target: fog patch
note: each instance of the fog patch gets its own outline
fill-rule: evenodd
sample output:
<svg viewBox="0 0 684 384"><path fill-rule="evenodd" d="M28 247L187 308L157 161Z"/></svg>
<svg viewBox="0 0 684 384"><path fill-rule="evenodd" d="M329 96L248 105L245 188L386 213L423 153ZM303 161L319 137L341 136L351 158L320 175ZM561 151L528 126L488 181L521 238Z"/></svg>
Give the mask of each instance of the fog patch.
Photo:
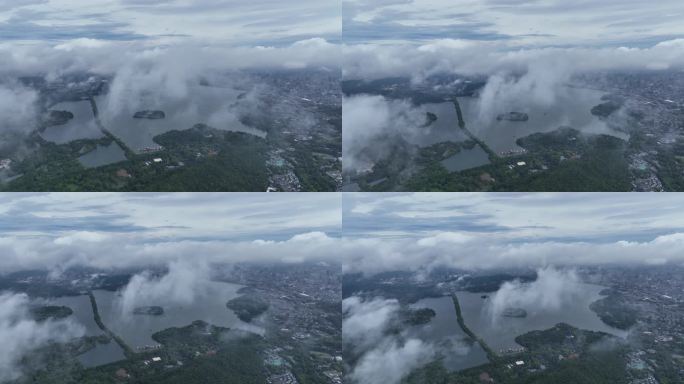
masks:
<svg viewBox="0 0 684 384"><path fill-rule="evenodd" d="M163 304L188 305L194 302L197 298L208 292L208 284L210 280L210 269L207 263L176 261L168 264L168 272L160 277L155 277L148 270L132 277L128 284L121 292L119 304L122 316L130 316L137 307Z"/></svg>
<svg viewBox="0 0 684 384"><path fill-rule="evenodd" d="M4 83L0 79L0 152L16 146L20 138L34 130L37 123L39 95L35 90L23 86L14 82Z"/></svg>
<svg viewBox="0 0 684 384"><path fill-rule="evenodd" d="M20 362L27 355L34 350L46 346L50 343L65 343L75 338L82 337L85 333L85 328L68 320L49 320L39 323L32 319L29 313L30 300L27 294L1 293L0 298L0 338L3 344L3 351L0 355L0 382L19 379L23 374Z"/></svg>
<svg viewBox="0 0 684 384"><path fill-rule="evenodd" d="M356 361L347 378L352 382L360 384L382 383L397 384L412 371L428 363L437 357L437 348L433 345L416 338L407 337L406 332L395 333L389 332L389 328L397 318L400 305L396 299L375 298L366 300L357 296L353 296L343 300L343 321L342 330L345 349L352 350Z"/></svg>
<svg viewBox="0 0 684 384"><path fill-rule="evenodd" d="M559 93L566 92L564 85L570 81L573 71L566 65L559 63L541 63L531 65L527 71L521 77L513 74L504 72L498 72L489 78L479 97L479 116L481 120L490 120L493 116L519 109L523 99L526 108L541 107L545 109L554 106L560 98Z"/></svg>
<svg viewBox="0 0 684 384"><path fill-rule="evenodd" d="M423 108L414 106L408 100L389 100L382 96L372 95L359 95L343 98L342 122L343 128L343 144L344 172L361 172L370 171L375 163L387 157L394 152L397 147L406 148L406 144L416 143L423 137L430 135L430 129L420 129L421 125L425 124L426 112Z"/></svg>
<svg viewBox="0 0 684 384"><path fill-rule="evenodd" d="M585 292L580 285L581 281L574 270L560 270L553 267L548 267L537 270L537 280L526 284L516 280L503 283L498 291L492 295L485 309L490 315L491 320L495 323L502 319L504 311L512 309L521 309L531 314L552 311L558 311L571 301L579 300Z"/></svg>
<svg viewBox="0 0 684 384"><path fill-rule="evenodd" d="M395 340L385 340L378 346L364 355L349 376L353 382L361 384L367 384L384 383L393 384L398 383L412 371L428 363L434 359L436 351L433 346L418 339L410 339L405 342L401 343Z"/></svg>
<svg viewBox="0 0 684 384"><path fill-rule="evenodd" d="M459 44L457 39L440 39L426 42L422 44L366 44L344 45L344 79L373 79L402 76L418 80L435 74L446 73L456 73L464 75L492 75L503 72L514 73L524 73L528 71L535 71L535 67L548 67L550 72L559 66L561 71L565 68L571 68L576 72L635 70L681 70L684 66L684 57L681 49L684 45L684 39L664 41L645 48L623 47L590 48L570 47L529 48L512 49L503 41L479 42L475 44Z"/></svg>

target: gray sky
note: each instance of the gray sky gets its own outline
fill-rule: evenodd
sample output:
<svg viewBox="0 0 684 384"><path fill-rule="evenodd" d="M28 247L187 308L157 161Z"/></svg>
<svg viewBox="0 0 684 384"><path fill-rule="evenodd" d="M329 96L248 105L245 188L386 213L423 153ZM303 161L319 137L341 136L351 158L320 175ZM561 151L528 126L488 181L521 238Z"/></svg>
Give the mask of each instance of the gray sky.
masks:
<svg viewBox="0 0 684 384"><path fill-rule="evenodd" d="M573 1L553 0L344 0L344 24L345 42L398 41L422 41L438 39L497 40L505 41L510 47L577 46L593 46L600 47L620 45L637 46L649 46L662 41L684 36L684 3L678 0L660 0L652 3L639 0L579 0Z"/></svg>
<svg viewBox="0 0 684 384"><path fill-rule="evenodd" d="M344 76L351 79L408 76L419 82L423 77L438 73L455 73L463 75L526 72L532 67L560 68L560 72L627 70L684 70L684 23L684 2L677 0L660 0L654 3L637 0L399 0L343 0Z"/></svg>
<svg viewBox="0 0 684 384"><path fill-rule="evenodd" d="M276 45L313 38L326 38L330 40L339 40L341 25L338 2L334 0L309 1L299 0L285 2L277 0L257 0L251 1L229 0L61 0L0 0L0 35L2 40L43 41L58 41L85 38L104 40L149 40L159 44L166 44L195 39L203 44L221 43L235 45Z"/></svg>
<svg viewBox="0 0 684 384"><path fill-rule="evenodd" d="M347 271L415 270L440 266L463 268L530 267L534 268L556 265L634 264L640 265L684 264L684 219L680 214L684 205L684 196L677 194L623 194L617 193L571 194L427 193L414 194L345 194L343 204L345 247L345 267Z"/></svg>
<svg viewBox="0 0 684 384"><path fill-rule="evenodd" d="M242 194L238 193L218 194L116 194L80 194L0 194L0 254L4 255L0 272L32 268L65 268L75 265L102 267L144 266L148 264L166 264L174 261L199 259L228 262L247 261L284 261L333 260L340 234L341 216L339 194Z"/></svg>

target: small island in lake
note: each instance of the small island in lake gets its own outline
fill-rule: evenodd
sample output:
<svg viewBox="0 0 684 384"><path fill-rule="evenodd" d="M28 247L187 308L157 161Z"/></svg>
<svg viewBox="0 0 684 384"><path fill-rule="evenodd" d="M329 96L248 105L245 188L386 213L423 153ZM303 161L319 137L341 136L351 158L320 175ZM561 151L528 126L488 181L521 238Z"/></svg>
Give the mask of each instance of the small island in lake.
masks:
<svg viewBox="0 0 684 384"><path fill-rule="evenodd" d="M529 120L529 118L528 114L521 112L508 112L510 113L500 114L497 117L497 121L502 121L502 120L514 122L524 122Z"/></svg>
<svg viewBox="0 0 684 384"><path fill-rule="evenodd" d="M141 315L160 316L164 314L164 311L162 307L158 306L144 306L142 307L138 307L133 310L133 314L137 315Z"/></svg>
<svg viewBox="0 0 684 384"><path fill-rule="evenodd" d="M151 111L153 110L144 110L142 111L136 112L133 117L137 119L164 119L166 114L162 111L158 110Z"/></svg>
<svg viewBox="0 0 684 384"><path fill-rule="evenodd" d="M45 118L45 124L48 126L64 125L68 123L72 119L74 118L74 114L70 111L58 110L52 110L48 112Z"/></svg>
<svg viewBox="0 0 684 384"><path fill-rule="evenodd" d="M45 321L51 318L56 320L65 318L70 316L73 314L73 310L71 308L64 306L43 306L39 307L31 308L30 312L32 316L36 321L40 322Z"/></svg>
<svg viewBox="0 0 684 384"><path fill-rule="evenodd" d="M403 315L404 319L404 323L411 325L420 325L429 323L436 315L436 313L433 309L429 308L414 309L416 310L411 309L407 310Z"/></svg>
<svg viewBox="0 0 684 384"><path fill-rule="evenodd" d="M527 313L524 309L520 308L507 308L502 312L502 316L505 317L519 318L523 318L527 317Z"/></svg>
<svg viewBox="0 0 684 384"><path fill-rule="evenodd" d="M431 126L434 122L438 120L438 119L437 115L431 112L426 112L426 120L422 127L427 127Z"/></svg>

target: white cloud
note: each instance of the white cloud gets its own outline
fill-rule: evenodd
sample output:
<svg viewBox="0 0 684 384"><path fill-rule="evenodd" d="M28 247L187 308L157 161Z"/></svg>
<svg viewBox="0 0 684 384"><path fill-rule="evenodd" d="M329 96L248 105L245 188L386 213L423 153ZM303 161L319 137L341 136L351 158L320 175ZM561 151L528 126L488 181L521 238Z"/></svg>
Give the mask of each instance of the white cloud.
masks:
<svg viewBox="0 0 684 384"><path fill-rule="evenodd" d="M684 69L684 52L677 40L655 42L649 46L626 49L622 47L523 47L511 49L501 42L478 42L474 44L461 44L457 41L447 45L445 39L437 42L426 42L419 44L389 44L379 45L367 44L345 45L343 49L344 54L343 73L346 79L370 79L397 76L406 76L418 81L427 76L442 73L456 73L466 75L490 75L500 73L525 73L531 69L550 68L560 68L563 75L592 71L623 70L639 70L652 69L655 64L658 68L678 70Z"/></svg>
<svg viewBox="0 0 684 384"><path fill-rule="evenodd" d="M172 261L168 266L168 273L158 278L152 277L148 271L133 276L126 287L121 291L120 308L122 316L130 315L134 309L140 306L148 306L154 303L172 303L178 305L188 305L194 302L198 296L202 296L207 292L210 275L209 265L201 261L186 260Z"/></svg>
<svg viewBox="0 0 684 384"><path fill-rule="evenodd" d="M400 308L399 303L394 299L376 298L365 300L355 295L344 300L342 307L344 317L342 327L343 341L359 356L347 378L352 382L360 384L383 383L393 384L398 383L413 370L433 360L437 352L433 345L416 338L407 337L386 332L395 319Z"/></svg>
<svg viewBox="0 0 684 384"><path fill-rule="evenodd" d="M83 327L66 320L49 320L39 323L31 319L29 312L30 301L26 294L0 293L0 336L3 352L0 356L0 382L18 379L22 374L20 360L34 350L45 346L51 342L67 342L75 338L83 336L85 331Z"/></svg>
<svg viewBox="0 0 684 384"><path fill-rule="evenodd" d="M385 337L384 332L390 323L395 317L399 308L399 302L395 299L387 299L377 298L370 300L364 300L356 295L343 300L342 305L342 310L345 317L342 328L342 333L344 338L344 342L353 344L356 349L364 350L375 345Z"/></svg>
<svg viewBox="0 0 684 384"><path fill-rule="evenodd" d="M435 350L432 345L418 339L409 339L403 343L393 340L385 340L376 348L364 354L355 366L349 377L354 383L363 384L370 384L381 383L394 384L398 383L413 370L422 366L433 360L435 356Z"/></svg>
<svg viewBox="0 0 684 384"><path fill-rule="evenodd" d="M579 284L581 280L573 270L558 270L554 268L542 268L537 271L537 279L530 283L522 283L518 281L504 282L498 291L491 295L486 309L494 322L501 317L502 312L509 308L521 308L529 312L556 311L570 303L579 299L585 293Z"/></svg>
<svg viewBox="0 0 684 384"><path fill-rule="evenodd" d="M169 194L115 194L15 194L1 196L0 225L0 253L4 254L0 273L28 269L52 269L60 271L75 266L88 266L100 268L120 268L157 266L187 260L210 263L262 262L267 263L321 261L339 262L340 239L336 237L341 230L340 197L334 194L253 194L249 193L213 194Z"/></svg>

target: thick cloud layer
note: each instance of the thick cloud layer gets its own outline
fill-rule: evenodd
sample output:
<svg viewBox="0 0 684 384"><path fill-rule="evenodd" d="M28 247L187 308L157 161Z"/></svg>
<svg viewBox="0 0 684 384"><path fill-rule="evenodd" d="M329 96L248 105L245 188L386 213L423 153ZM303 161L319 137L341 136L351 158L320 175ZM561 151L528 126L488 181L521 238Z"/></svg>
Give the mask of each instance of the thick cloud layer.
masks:
<svg viewBox="0 0 684 384"><path fill-rule="evenodd" d="M126 287L122 291L119 303L122 315L130 315L136 307L147 306L157 303L187 305L193 303L198 296L202 296L207 290L207 284L210 280L209 265L200 261L174 261L169 264L167 273L161 277L153 277L147 271L133 276Z"/></svg>
<svg viewBox="0 0 684 384"><path fill-rule="evenodd" d="M548 266L617 265L684 265L684 225L677 213L684 204L684 200L678 195L649 196L616 194L500 194L475 193L471 194L386 194L378 197L371 194L345 195L344 267L346 272L374 273L395 270L422 271L443 267L466 269L524 268L542 268Z"/></svg>
<svg viewBox="0 0 684 384"><path fill-rule="evenodd" d="M371 79L398 76L412 77L417 83L427 76L443 73L454 73L466 75L508 73L524 73L532 69L540 67L559 70L561 76L567 76L568 71L575 73L595 71L626 70L684 70L684 39L663 40L646 47L620 47L522 48L511 50L501 43L481 42L443 39L419 44L361 45L346 45L343 49L344 55L343 74L346 79Z"/></svg>
<svg viewBox="0 0 684 384"><path fill-rule="evenodd" d="M0 238L0 251L3 255L2 273L30 269L53 269L62 270L73 267L83 266L107 269L165 265L170 262L186 259L217 263L237 263L242 262L265 263L296 263L310 261L338 261L338 254L336 250L340 245L340 240L322 233L313 232L297 235L283 241L261 240L237 242L216 240L212 241L157 239L149 239L144 236L132 234L102 235L86 233L77 233L58 238L51 242L43 238Z"/></svg>
<svg viewBox="0 0 684 384"><path fill-rule="evenodd" d="M387 329L395 318L400 307L396 300L377 298L366 300L355 296L343 300L343 340L359 357L348 377L351 382L360 384L383 383L393 384L398 383L413 370L428 363L436 357L436 350L434 346L419 339L388 333Z"/></svg>
<svg viewBox="0 0 684 384"><path fill-rule="evenodd" d="M0 336L3 351L0 355L0 382L10 381L18 378L22 375L20 362L23 357L35 349L45 346L52 342L67 342L74 338L83 336L85 331L82 326L73 323L68 320L55 321L51 320L39 323L30 318L29 311L30 300L26 294L0 293Z"/></svg>
<svg viewBox="0 0 684 384"><path fill-rule="evenodd" d="M345 343L352 343L357 349L364 350L374 345L384 337L384 332L396 315L399 308L398 300L377 298L364 301L361 297L353 296L343 300L342 309L345 315L345 319L342 330L344 337Z"/></svg>
<svg viewBox="0 0 684 384"><path fill-rule="evenodd" d="M387 340L383 340L380 345L366 353L360 360L349 376L353 383L366 384L383 383L394 384L398 383L413 370L422 366L433 360L435 355L435 350L433 346L418 339L409 339L402 343L392 339Z"/></svg>
<svg viewBox="0 0 684 384"><path fill-rule="evenodd" d="M599 244L579 241L569 242L546 241L538 242L510 242L506 239L495 235L467 236L457 232L450 232L426 237L420 240L410 239L399 240L377 239L345 239L345 272L350 273L360 272L372 274L384 271L401 270L420 271L443 267L472 270L506 268L534 268L555 265L561 266L606 265L642 266L671 264L684 266L684 233L659 236L649 241L618 241Z"/></svg>
<svg viewBox="0 0 684 384"><path fill-rule="evenodd" d="M183 79L189 76L205 75L209 71L221 71L250 68L293 68L318 67L340 68L340 46L321 38L314 38L297 41L283 46L232 46L190 43L184 43L166 46L159 46L145 42L116 42L82 38L56 43L41 42L32 44L19 44L0 41L0 74L38 75L45 74L50 78L65 74L83 72L111 75L141 67L150 70L159 70Z"/></svg>
<svg viewBox="0 0 684 384"><path fill-rule="evenodd" d="M35 127L37 116L37 109L38 95L36 91L14 83L2 84L0 81L0 135L10 133L26 133L32 131Z"/></svg>
<svg viewBox="0 0 684 384"><path fill-rule="evenodd" d="M505 282L496 293L490 296L487 309L493 321L501 319L501 315L507 308L522 308L530 312L556 311L570 303L579 299L584 292L579 285L580 279L573 270L560 270L553 268L545 268L537 270L537 279L530 283L523 283L519 281Z"/></svg>
<svg viewBox="0 0 684 384"><path fill-rule="evenodd" d="M116 268L162 266L175 262L187 262L192 264L252 262L257 263L294 263L310 261L326 261L339 262L341 214L339 196L322 194L202 194L201 198L196 194L13 194L0 197L0 253L3 257L0 273L31 269L45 269L58 271L77 266L87 266L99 268Z"/></svg>
<svg viewBox="0 0 684 384"><path fill-rule="evenodd" d="M344 97L343 102L343 154L345 171L358 171L369 170L377 161L385 158L392 153L394 147L399 141L414 142L419 141L421 137L430 135L428 129L416 129L425 123L425 111L412 107L408 101L402 100L388 100L381 96L359 95L361 96Z"/></svg>

